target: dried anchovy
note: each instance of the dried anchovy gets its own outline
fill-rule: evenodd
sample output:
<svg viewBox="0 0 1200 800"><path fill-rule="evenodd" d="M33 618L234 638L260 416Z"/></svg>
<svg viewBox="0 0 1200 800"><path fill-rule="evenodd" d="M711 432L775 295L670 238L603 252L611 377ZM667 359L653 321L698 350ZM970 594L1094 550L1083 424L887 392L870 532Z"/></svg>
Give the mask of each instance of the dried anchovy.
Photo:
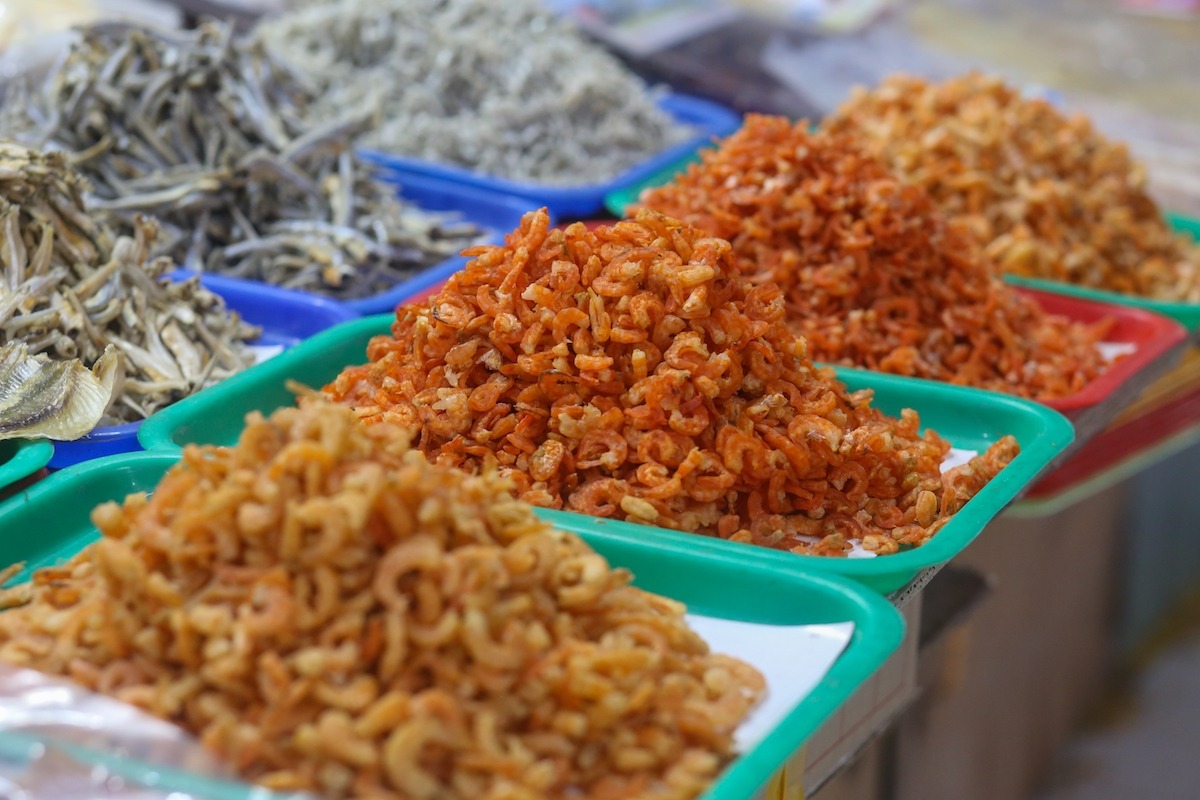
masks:
<svg viewBox="0 0 1200 800"><path fill-rule="evenodd" d="M0 144L0 346L23 342L31 355L44 354L54 360L78 360L92 369L111 345L121 352L124 377L116 382L115 400L101 420L102 425L136 421L177 400L249 366L254 359L246 344L260 333L226 308L221 298L202 288L197 280L176 283L160 277L175 267L169 259L148 257L158 227L151 220L136 218L133 237L119 236L90 217L83 203L81 178L69 169L63 154L42 154L14 144Z"/></svg>
<svg viewBox="0 0 1200 800"><path fill-rule="evenodd" d="M170 228L163 250L185 266L351 299L376 294L480 240L482 230L444 215L429 215L402 205L392 189L374 180L369 167L349 153L351 138L371 125L370 113L342 110L316 125L309 116L311 92L303 77L272 59L261 45L236 37L231 26L213 23L194 31L160 31L124 24L102 24L83 30L82 38L46 86L45 104L51 109L43 135L72 154L73 161L94 186L97 206L129 228L136 213L154 213Z"/></svg>
<svg viewBox="0 0 1200 800"><path fill-rule="evenodd" d="M578 184L606 180L696 133L657 108L654 94L615 58L535 0L512 0L500 4L483 0L415 0L398 4L379 0L338 0L314 4L260 23L259 33L271 50L292 63L306 65L325 82L320 107L328 114L366 106L379 108L383 123L367 135L363 143L381 150L459 166L507 178L547 184Z"/></svg>

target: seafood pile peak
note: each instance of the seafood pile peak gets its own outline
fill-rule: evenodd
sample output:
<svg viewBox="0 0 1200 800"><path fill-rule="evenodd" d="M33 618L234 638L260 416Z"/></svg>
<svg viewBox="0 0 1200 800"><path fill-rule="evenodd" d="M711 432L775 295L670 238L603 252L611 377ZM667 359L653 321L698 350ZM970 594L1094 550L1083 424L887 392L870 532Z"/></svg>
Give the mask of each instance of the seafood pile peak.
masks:
<svg viewBox="0 0 1200 800"><path fill-rule="evenodd" d="M664 215L643 209L636 218L591 228L580 222L552 230L545 209L528 213L503 246L476 247L473 259L428 301L398 307L391 337L376 337L367 348L367 364L346 367L324 392L350 407L367 424L394 424L419 430L417 446L436 462L475 471L493 465L513 483L520 499L536 505L703 534L804 554L844 556L857 546L881 556L924 544L1019 453L1019 443L1008 435L963 466L941 471L951 445L932 431L921 431L919 414L906 408L894 419L871 405L872 391L850 392L831 370L812 364L805 341L785 326L783 291L773 283L752 284L742 273L730 243Z"/></svg>

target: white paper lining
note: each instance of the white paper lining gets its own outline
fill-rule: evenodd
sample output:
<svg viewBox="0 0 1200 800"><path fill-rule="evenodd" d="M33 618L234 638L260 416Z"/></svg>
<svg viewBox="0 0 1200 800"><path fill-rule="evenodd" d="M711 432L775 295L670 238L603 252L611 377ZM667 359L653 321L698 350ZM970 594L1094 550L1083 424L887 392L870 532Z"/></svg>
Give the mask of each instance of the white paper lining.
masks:
<svg viewBox="0 0 1200 800"><path fill-rule="evenodd" d="M848 645L856 625L852 622L818 625L785 626L731 621L689 614L686 621L709 645L712 652L731 655L754 666L765 677L767 689L765 698L735 732L735 746L739 752L747 752L758 744L816 687Z"/></svg>
<svg viewBox="0 0 1200 800"><path fill-rule="evenodd" d="M1097 344L1097 348L1104 360L1110 363L1118 359L1119 357L1131 355L1137 352L1138 347L1135 343L1127 342L1102 342Z"/></svg>
<svg viewBox="0 0 1200 800"><path fill-rule="evenodd" d="M978 455L978 451L963 449L952 447L950 451L944 459L941 465L941 471L944 473L953 468L965 464Z"/></svg>
<svg viewBox="0 0 1200 800"><path fill-rule="evenodd" d="M255 358L255 364L260 364L281 353L286 349L283 345L250 345L248 348Z"/></svg>

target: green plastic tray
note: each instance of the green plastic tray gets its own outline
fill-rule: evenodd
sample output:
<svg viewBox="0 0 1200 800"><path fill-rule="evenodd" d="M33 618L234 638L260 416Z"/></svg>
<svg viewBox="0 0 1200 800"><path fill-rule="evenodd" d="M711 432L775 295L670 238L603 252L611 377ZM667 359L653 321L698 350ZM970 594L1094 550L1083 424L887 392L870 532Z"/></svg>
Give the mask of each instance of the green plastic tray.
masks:
<svg viewBox="0 0 1200 800"><path fill-rule="evenodd" d="M641 588L685 602L691 612L721 618L767 624L824 624L851 621L856 625L851 642L816 688L758 745L734 761L705 796L706 800L747 800L868 677L872 676L903 639L903 619L888 602L848 582L828 577L773 570L766 565L746 563L737 551L709 546L707 542L646 542L596 529L581 535L613 565L630 568ZM103 502L122 499L127 493L152 490L166 470L178 460L178 453L147 452L97 459L57 473L0 506L0 554L0 566L23 561L32 569L62 562L99 537L90 521L90 509ZM205 795L215 800L230 800L245 794L225 787ZM13 581L28 580L29 568ZM38 531L38 536L20 535L25 531ZM145 765L132 765L133 772Z"/></svg>
<svg viewBox="0 0 1200 800"><path fill-rule="evenodd" d="M1039 404L996 393L840 367L836 373L851 389L874 388L878 407L896 417L905 406L918 410L925 425L936 429L957 447L981 451L1007 433L1017 437L1023 452L926 545L911 551L872 559L844 559L782 553L753 546L713 540L714 547L727 548L731 558L765 558L783 570L815 571L851 577L884 594L903 587L923 569L944 564L970 543L986 524L1029 485L1074 439L1074 430L1065 417ZM330 382L345 365L364 363L366 344L375 335L388 333L394 315L380 315L341 324L278 356L169 407L149 419L140 429L139 440L147 450L178 450L188 443L230 445L237 441L245 414L257 410L266 413L295 401L284 385L289 378L317 388ZM688 547L708 540L647 526L607 522L570 513L546 511L545 516L574 531L588 533L611 529L616 534L640 540L666 538Z"/></svg>
<svg viewBox="0 0 1200 800"><path fill-rule="evenodd" d="M620 521L600 519L572 513L539 509L538 513L561 528L583 535L603 530L613 536L645 541L650 536L656 542L682 548L701 546L739 552L741 558L773 566L777 570L828 574L853 579L886 596L906 586L923 570L945 564L965 548L997 514L1031 487L1036 477L1060 456L1075 437L1072 425L1061 414L1043 406L997 393L840 367L837 375L852 390L871 388L875 391L874 405L894 417L905 407L916 409L921 415L923 426L935 429L958 448L981 451L1006 433L1015 436L1023 449L1016 459L971 500L926 545L903 552L872 558L835 558L796 554Z"/></svg>
<svg viewBox="0 0 1200 800"><path fill-rule="evenodd" d="M53 443L43 439L9 439L0 441L0 490L32 475L47 465L54 454Z"/></svg>
<svg viewBox="0 0 1200 800"><path fill-rule="evenodd" d="M1166 316L1180 323L1194 335L1200 331L1200 303L1187 303L1156 300L1080 286L1064 282L1007 275L1004 280L1011 284L1091 300L1138 308ZM1168 222L1175 230L1188 235L1195 241L1200 242L1200 221L1169 212L1165 215Z"/></svg>
<svg viewBox="0 0 1200 800"><path fill-rule="evenodd" d="M637 201L642 191L648 188L657 186L667 183L693 163L700 162L699 148L696 152L681 158L664 167L636 184L614 191L606 195L604 203L606 210L618 218L626 217L626 209Z"/></svg>

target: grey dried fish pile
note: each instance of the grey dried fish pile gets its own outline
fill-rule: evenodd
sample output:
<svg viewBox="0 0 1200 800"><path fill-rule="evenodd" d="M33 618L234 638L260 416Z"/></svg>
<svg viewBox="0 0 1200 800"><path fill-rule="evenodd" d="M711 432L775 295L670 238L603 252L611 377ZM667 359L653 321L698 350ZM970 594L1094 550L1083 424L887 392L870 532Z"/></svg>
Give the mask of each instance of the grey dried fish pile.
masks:
<svg viewBox="0 0 1200 800"><path fill-rule="evenodd" d="M135 213L155 214L168 234L162 250L186 266L351 299L375 294L481 240L483 231L447 216L428 214L400 203L391 189L373 179L369 167L350 154L353 136L371 125L371 113L354 108L325 116L319 125L307 120L312 94L303 77L269 57L263 45L237 37L229 25L210 23L195 31L159 31L127 24L106 23L82 30L82 38L49 81L41 104L46 110L42 136L50 143L72 153L72 162L93 184L96 209L108 212L129 231Z"/></svg>
<svg viewBox="0 0 1200 800"><path fill-rule="evenodd" d="M120 375L115 379L114 400L100 421L103 426L140 420L166 405L252 365L254 358L246 344L261 332L224 307L222 299L200 286L198 280L174 282L161 277L175 267L171 260L148 255L158 229L155 223L139 216L133 223L134 236L119 236L90 217L83 201L83 180L70 170L63 154L44 154L12 143L0 143L0 346L21 342L30 355L44 354L53 361L78 360L93 370L111 347L120 352Z"/></svg>
<svg viewBox="0 0 1200 800"><path fill-rule="evenodd" d="M654 95L640 79L599 46L585 39L573 25L544 9L538 0L333 0L309 5L259 23L258 34L275 54L293 64L301 64L323 83L319 109L330 114L341 108L378 108L383 123L366 134L363 143L381 150L464 167L505 178L551 185L576 185L608 180L639 162L697 134L657 107Z"/></svg>

